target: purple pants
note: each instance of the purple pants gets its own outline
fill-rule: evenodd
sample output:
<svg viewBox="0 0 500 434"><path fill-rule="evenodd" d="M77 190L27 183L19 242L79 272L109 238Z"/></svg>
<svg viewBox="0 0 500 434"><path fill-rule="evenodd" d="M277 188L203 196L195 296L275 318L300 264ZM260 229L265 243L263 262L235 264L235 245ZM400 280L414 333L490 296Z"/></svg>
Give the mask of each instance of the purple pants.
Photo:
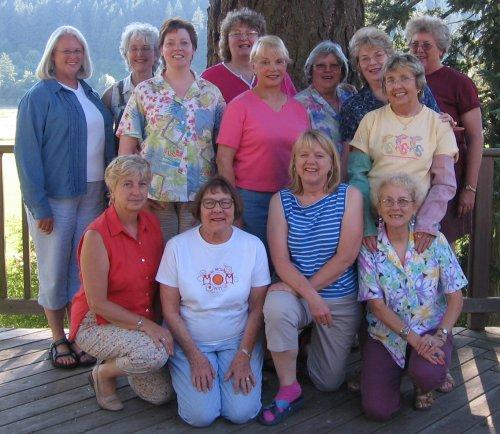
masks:
<svg viewBox="0 0 500 434"><path fill-rule="evenodd" d="M387 421L398 411L401 405L401 395L400 390L401 378L404 371L393 359L383 344L368 335L363 350L363 363L361 375L361 388L362 406L366 416L371 419L379 421ZM408 373L414 384L424 392L433 390L441 386L445 379L448 366L450 361L453 343L451 334L441 348L445 354L445 365L434 365L422 357L411 347L407 353L406 366ZM436 330L430 330L426 334L434 334Z"/></svg>

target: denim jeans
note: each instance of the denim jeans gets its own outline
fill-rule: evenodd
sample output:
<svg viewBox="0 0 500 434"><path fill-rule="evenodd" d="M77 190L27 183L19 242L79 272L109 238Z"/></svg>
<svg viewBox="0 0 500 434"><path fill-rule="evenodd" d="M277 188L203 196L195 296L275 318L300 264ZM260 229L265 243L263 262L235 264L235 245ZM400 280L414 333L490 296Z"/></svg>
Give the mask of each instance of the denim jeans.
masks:
<svg viewBox="0 0 500 434"><path fill-rule="evenodd" d="M267 222L270 200L274 193L263 192L259 192L238 188L238 191L242 199L244 210L243 209L244 230L258 237L264 244L267 251Z"/></svg>

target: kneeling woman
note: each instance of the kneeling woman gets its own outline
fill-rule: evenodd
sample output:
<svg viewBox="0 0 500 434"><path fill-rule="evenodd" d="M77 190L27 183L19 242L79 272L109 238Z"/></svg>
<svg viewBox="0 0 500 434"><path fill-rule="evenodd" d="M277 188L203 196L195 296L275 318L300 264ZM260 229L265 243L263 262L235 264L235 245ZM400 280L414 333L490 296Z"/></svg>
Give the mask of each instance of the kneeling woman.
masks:
<svg viewBox="0 0 500 434"><path fill-rule="evenodd" d="M137 155L116 157L105 170L105 181L111 196L111 206L88 227L79 247L79 255L82 285L72 303L71 326L71 336L81 348L104 363L95 367L89 376L89 381L94 389L99 406L104 409L114 411L120 410L124 407L116 394L116 377L127 375L131 388L143 399L155 404L165 403L173 394L166 368L162 369L173 350L173 340L169 332L154 322L152 305L157 287L155 279L163 248L163 239L158 219L152 214L142 210L146 201L151 175L149 164Z"/></svg>
<svg viewBox="0 0 500 434"><path fill-rule="evenodd" d="M359 300L367 302L368 337L363 349L363 364L361 380L362 405L366 415L370 418L383 421L390 419L401 406L400 381L405 366L415 386L415 410L429 409L433 402L432 390L439 387L445 379L452 349L452 328L460 314L462 305L461 289L468 283L444 235L439 232L428 249L419 254L415 247L412 218L418 209L417 185L408 175L397 174L382 180L378 193L378 211L383 220L378 227L377 250L373 253L363 245L358 261L359 279Z"/></svg>
<svg viewBox="0 0 500 434"><path fill-rule="evenodd" d="M262 324L262 309L267 288L270 281L267 257L263 243L258 238L232 226L234 220L240 217L242 211L241 202L235 190L228 181L221 177L214 177L200 190L194 204L193 214L202 224L177 236L167 243L157 276L161 286L161 294L164 317L175 340L175 351L169 362L173 385L177 395L179 416L192 426L208 426L220 415L234 423L245 423L257 415L261 407L261 389L263 354L260 332Z"/></svg>
<svg viewBox="0 0 500 434"><path fill-rule="evenodd" d="M340 157L334 145L320 131L312 130L302 134L294 145L290 174L292 181L291 188L282 190L271 199L268 227L268 239L273 263L279 277L282 281L270 287L264 306L265 326L268 348L271 352L280 383L279 391L272 405L264 409L259 419L264 425L275 425L303 404L301 388L296 379L296 368L299 330L314 322L308 355L307 368L312 382L321 391L333 391L343 383L345 363L360 321L360 311L357 299L357 281L353 264L358 254L362 238L363 214L361 193L354 188L340 182Z"/></svg>

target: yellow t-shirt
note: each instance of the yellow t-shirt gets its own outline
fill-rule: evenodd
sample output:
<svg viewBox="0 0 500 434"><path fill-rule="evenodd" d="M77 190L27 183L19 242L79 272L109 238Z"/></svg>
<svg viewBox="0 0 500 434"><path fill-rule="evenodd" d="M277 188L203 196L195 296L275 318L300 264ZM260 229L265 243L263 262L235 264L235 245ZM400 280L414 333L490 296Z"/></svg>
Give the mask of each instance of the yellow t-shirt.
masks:
<svg viewBox="0 0 500 434"><path fill-rule="evenodd" d="M389 105L365 114L350 145L369 155L372 162L372 167L368 175L370 186L372 204L376 205L378 185L385 176L401 172L408 174L416 183L418 191L417 199L421 202L425 197L430 187L430 169L434 155L450 155L456 160L458 156L458 149L453 131L449 124L441 121L438 114L424 105L420 112L413 118L400 117L395 114Z"/></svg>

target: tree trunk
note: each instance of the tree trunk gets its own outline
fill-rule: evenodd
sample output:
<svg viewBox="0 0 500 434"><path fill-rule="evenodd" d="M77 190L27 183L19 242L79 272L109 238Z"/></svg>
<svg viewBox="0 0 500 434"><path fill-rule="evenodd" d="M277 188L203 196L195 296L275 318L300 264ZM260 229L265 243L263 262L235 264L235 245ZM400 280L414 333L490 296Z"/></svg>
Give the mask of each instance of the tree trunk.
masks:
<svg viewBox="0 0 500 434"><path fill-rule="evenodd" d="M208 39L207 64L210 66L220 61L217 54L220 22L226 15L228 11L246 6L263 14L266 19L268 34L275 34L282 38L289 51L292 62L288 70L296 86L300 90L307 86L302 69L306 59L312 48L319 42L326 39L330 39L340 44L346 53L348 41L355 31L363 25L364 15L364 9L363 0L210 0L210 5L208 11Z"/></svg>

